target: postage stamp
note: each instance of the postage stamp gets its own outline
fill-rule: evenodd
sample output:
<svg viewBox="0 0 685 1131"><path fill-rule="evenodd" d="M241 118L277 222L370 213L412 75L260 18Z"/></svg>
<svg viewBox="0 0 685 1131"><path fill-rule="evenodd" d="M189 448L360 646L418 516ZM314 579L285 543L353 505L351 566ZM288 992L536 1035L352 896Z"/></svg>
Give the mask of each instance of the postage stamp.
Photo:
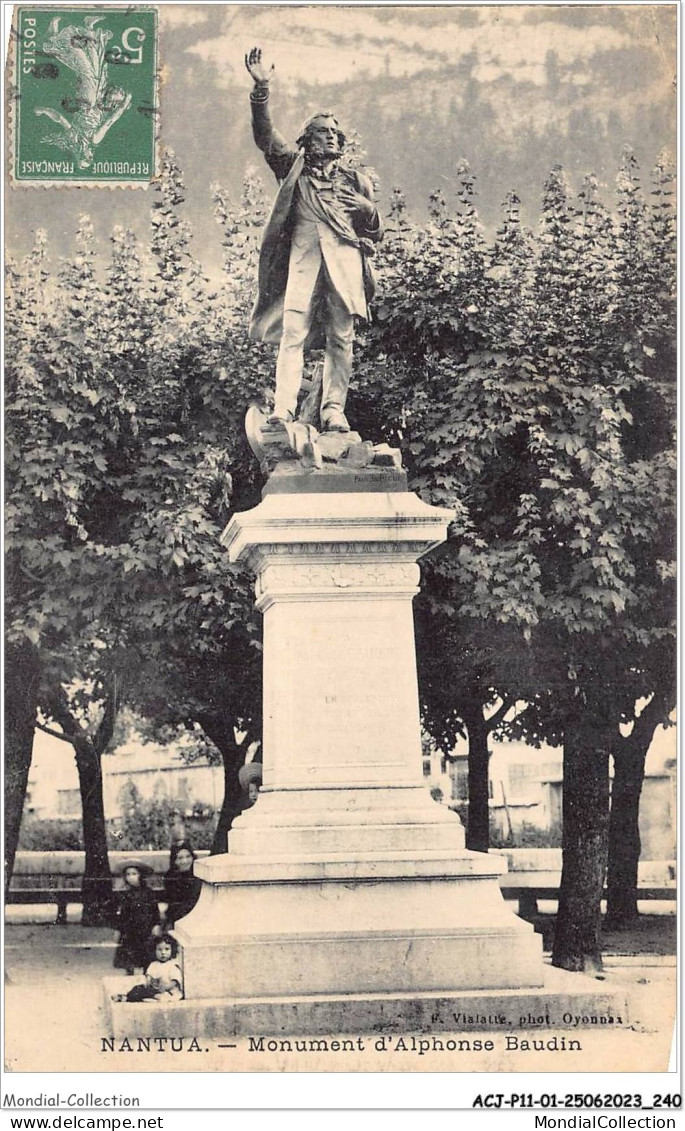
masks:
<svg viewBox="0 0 685 1131"><path fill-rule="evenodd" d="M14 29L12 123L12 175L14 183L46 185L145 185L154 177L158 113L157 90L157 10L150 7L66 7L22 6L17 9Z"/></svg>

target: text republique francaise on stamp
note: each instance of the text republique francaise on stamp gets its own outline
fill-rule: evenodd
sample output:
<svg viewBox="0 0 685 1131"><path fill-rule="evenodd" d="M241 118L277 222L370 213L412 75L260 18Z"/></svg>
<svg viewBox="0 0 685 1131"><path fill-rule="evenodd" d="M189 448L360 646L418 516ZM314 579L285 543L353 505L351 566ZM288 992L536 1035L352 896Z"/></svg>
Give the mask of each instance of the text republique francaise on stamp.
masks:
<svg viewBox="0 0 685 1131"><path fill-rule="evenodd" d="M149 7L64 7L22 6L16 10L13 41L12 126L12 176L14 184L55 185L145 185L154 177L158 110L157 95L157 11Z"/></svg>

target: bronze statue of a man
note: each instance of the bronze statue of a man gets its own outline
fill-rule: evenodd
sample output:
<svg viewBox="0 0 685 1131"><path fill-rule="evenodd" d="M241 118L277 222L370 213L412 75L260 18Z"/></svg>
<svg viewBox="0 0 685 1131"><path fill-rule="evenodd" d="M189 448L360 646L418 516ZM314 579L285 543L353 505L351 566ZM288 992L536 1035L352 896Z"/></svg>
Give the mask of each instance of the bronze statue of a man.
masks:
<svg viewBox="0 0 685 1131"><path fill-rule="evenodd" d="M260 48L253 48L244 59L254 84L251 96L253 134L280 186L264 235L260 257L258 293L250 324L250 336L257 340L279 343L273 422L294 420L302 378L304 346L325 342L321 411L321 430L349 432L345 408L352 363L355 315L368 320L369 287L365 287L365 250L383 237L382 221L373 200L372 185L367 177L338 163L346 140L335 117L326 110L308 118L293 147L273 127L269 112L269 83L275 69L262 65Z"/></svg>

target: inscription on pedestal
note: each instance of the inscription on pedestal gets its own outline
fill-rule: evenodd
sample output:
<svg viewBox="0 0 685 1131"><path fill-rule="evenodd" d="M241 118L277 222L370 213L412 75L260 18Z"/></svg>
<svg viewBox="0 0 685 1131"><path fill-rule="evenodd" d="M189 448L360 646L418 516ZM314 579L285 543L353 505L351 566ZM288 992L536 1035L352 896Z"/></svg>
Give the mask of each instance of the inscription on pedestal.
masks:
<svg viewBox="0 0 685 1131"><path fill-rule="evenodd" d="M289 655L298 657L287 673L274 669L273 706L265 736L265 755L276 785L283 773L318 781L357 778L376 781L415 779L420 755L417 687L413 664L406 663L412 641L411 607L408 601L398 601L389 606L387 615L379 616L376 602L368 602L367 613L360 613L358 603L336 615L335 607L324 610L306 604L305 615L290 605L273 607L267 615L277 617L279 639L287 639Z"/></svg>

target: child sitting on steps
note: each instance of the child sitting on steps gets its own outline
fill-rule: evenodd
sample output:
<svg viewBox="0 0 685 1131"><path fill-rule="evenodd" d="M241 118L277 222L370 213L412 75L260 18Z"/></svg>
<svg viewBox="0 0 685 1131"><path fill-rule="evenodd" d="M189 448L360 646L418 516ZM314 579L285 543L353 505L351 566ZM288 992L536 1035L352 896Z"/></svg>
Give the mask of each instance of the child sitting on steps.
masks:
<svg viewBox="0 0 685 1131"><path fill-rule="evenodd" d="M176 960L178 953L178 942L169 934L163 934L155 939L155 958L145 969L145 982L134 986L125 994L113 995L113 1000L133 1002L153 1001L164 1003L183 999L182 976L181 968Z"/></svg>

